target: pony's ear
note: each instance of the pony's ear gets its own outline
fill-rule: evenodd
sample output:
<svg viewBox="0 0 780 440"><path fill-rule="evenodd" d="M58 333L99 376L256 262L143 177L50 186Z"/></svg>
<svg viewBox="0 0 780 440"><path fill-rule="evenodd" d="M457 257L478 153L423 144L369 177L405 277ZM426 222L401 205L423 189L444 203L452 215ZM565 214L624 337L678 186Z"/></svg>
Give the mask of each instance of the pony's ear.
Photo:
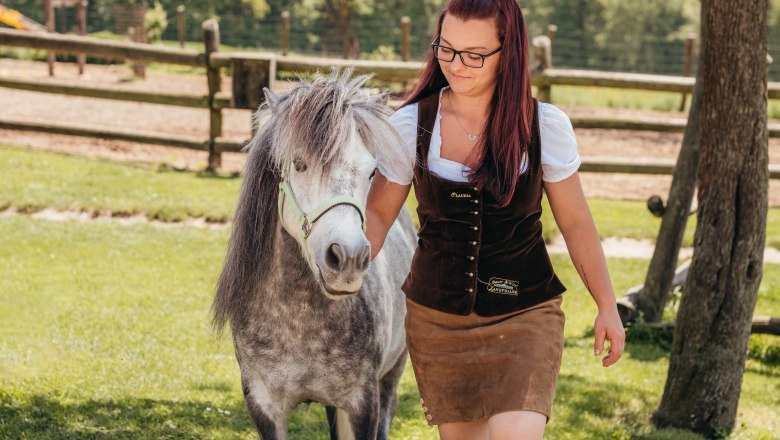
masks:
<svg viewBox="0 0 780 440"><path fill-rule="evenodd" d="M263 92L271 110L275 112L276 108L276 104L278 103L279 99L279 97L275 94L268 88L267 87L263 87Z"/></svg>
<svg viewBox="0 0 780 440"><path fill-rule="evenodd" d="M388 89L384 89L379 95L379 101L384 105L388 105L390 97L390 90Z"/></svg>

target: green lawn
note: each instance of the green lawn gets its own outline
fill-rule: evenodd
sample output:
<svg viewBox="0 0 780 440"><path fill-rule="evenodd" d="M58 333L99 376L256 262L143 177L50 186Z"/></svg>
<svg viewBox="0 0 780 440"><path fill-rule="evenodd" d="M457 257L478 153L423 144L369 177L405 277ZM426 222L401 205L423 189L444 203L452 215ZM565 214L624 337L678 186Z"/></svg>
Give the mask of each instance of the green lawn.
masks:
<svg viewBox="0 0 780 440"><path fill-rule="evenodd" d="M209 307L229 233L189 227L161 228L145 225L121 226L105 223L55 222L14 216L0 218L0 290L0 334L0 438L253 438L253 431L243 406L238 370L229 337L218 338L209 330ZM668 431L653 432L646 421L660 400L667 367L667 352L657 344L629 343L622 360L606 370L592 353L593 340L590 330L596 309L567 257L553 255L553 263L568 289L563 305L566 316L566 346L553 415L546 438L698 438ZM780 365L751 358L747 363L739 409L742 434L733 438L772 438L769 429L780 432L780 421L773 417L780 409ZM421 412L411 366L407 366L399 391L400 405L391 438L435 439L435 430L428 428ZM293 439L327 438L323 407L317 404L299 407L289 422ZM780 315L780 266L767 266L755 313ZM618 293L642 281L647 261L610 258L609 265L615 289Z"/></svg>
<svg viewBox="0 0 780 440"><path fill-rule="evenodd" d="M241 178L234 176L223 176L203 172L199 173L172 170L162 164L156 165L137 163L115 162L65 154L48 152L0 145L0 172L4 176L0 191L0 209L11 205L23 210L35 210L47 207L65 210L108 211L118 216L144 212L151 218L173 221L191 217L203 217L215 221L229 220L233 215Z"/></svg>

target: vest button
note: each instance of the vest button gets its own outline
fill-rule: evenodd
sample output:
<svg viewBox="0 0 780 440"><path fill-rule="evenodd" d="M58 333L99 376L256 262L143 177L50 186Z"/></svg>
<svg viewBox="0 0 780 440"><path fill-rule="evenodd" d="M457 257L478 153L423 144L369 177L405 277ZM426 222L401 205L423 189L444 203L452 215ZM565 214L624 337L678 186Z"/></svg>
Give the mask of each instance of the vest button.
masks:
<svg viewBox="0 0 780 440"><path fill-rule="evenodd" d="M478 228L477 226L473 226L472 228L475 232L476 230L477 232Z"/></svg>
<svg viewBox="0 0 780 440"><path fill-rule="evenodd" d="M479 211L472 211L472 214L477 215L479 214Z"/></svg>
<svg viewBox="0 0 780 440"><path fill-rule="evenodd" d="M468 272L466 273L468 277L473 277L474 275L474 273L470 272Z"/></svg>
<svg viewBox="0 0 780 440"><path fill-rule="evenodd" d="M472 261L476 258L473 256L468 256L467 258Z"/></svg>
<svg viewBox="0 0 780 440"><path fill-rule="evenodd" d="M475 241L471 241L470 244L476 246L478 243Z"/></svg>
<svg viewBox="0 0 780 440"><path fill-rule="evenodd" d="M480 202L477 200L472 200L472 203L477 204Z"/></svg>
<svg viewBox="0 0 780 440"><path fill-rule="evenodd" d="M473 288L469 288L465 290L468 291L470 293L474 292L473 291Z"/></svg>
<svg viewBox="0 0 780 440"><path fill-rule="evenodd" d="M475 192L476 191L479 191L479 188L478 187L474 187Z"/></svg>

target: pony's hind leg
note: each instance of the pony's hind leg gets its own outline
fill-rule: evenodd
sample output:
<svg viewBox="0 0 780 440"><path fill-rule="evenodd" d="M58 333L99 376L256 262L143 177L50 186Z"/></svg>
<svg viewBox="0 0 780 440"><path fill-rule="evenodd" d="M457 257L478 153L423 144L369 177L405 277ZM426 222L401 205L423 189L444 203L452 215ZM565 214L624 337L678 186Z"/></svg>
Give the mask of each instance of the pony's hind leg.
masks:
<svg viewBox="0 0 780 440"><path fill-rule="evenodd" d="M380 381L380 400L379 427L377 436L377 440L388 440L392 419L396 411L398 400L396 391L407 362L407 351L405 348L392 368Z"/></svg>
<svg viewBox="0 0 780 440"><path fill-rule="evenodd" d="M274 406L267 389L264 383L259 379L249 380L242 378L242 387L246 406L249 414L256 427L259 436L261 440L287 440L288 435L286 421L286 415L280 410Z"/></svg>

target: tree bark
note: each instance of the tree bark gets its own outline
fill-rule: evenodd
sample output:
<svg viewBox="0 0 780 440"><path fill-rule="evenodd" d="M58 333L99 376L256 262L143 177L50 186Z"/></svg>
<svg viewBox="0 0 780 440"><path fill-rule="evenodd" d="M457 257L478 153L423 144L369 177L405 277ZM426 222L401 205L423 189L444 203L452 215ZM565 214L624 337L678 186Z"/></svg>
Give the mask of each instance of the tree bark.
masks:
<svg viewBox="0 0 780 440"><path fill-rule="evenodd" d="M667 379L662 400L651 420L656 426L686 428L711 438L724 436L734 428L752 318L762 274L767 212L768 167L766 31L767 0L702 0L702 43L704 49L700 65L703 77L701 103L701 154L698 173L699 189L698 223L694 238L694 251L689 274L685 283L676 323Z"/></svg>

